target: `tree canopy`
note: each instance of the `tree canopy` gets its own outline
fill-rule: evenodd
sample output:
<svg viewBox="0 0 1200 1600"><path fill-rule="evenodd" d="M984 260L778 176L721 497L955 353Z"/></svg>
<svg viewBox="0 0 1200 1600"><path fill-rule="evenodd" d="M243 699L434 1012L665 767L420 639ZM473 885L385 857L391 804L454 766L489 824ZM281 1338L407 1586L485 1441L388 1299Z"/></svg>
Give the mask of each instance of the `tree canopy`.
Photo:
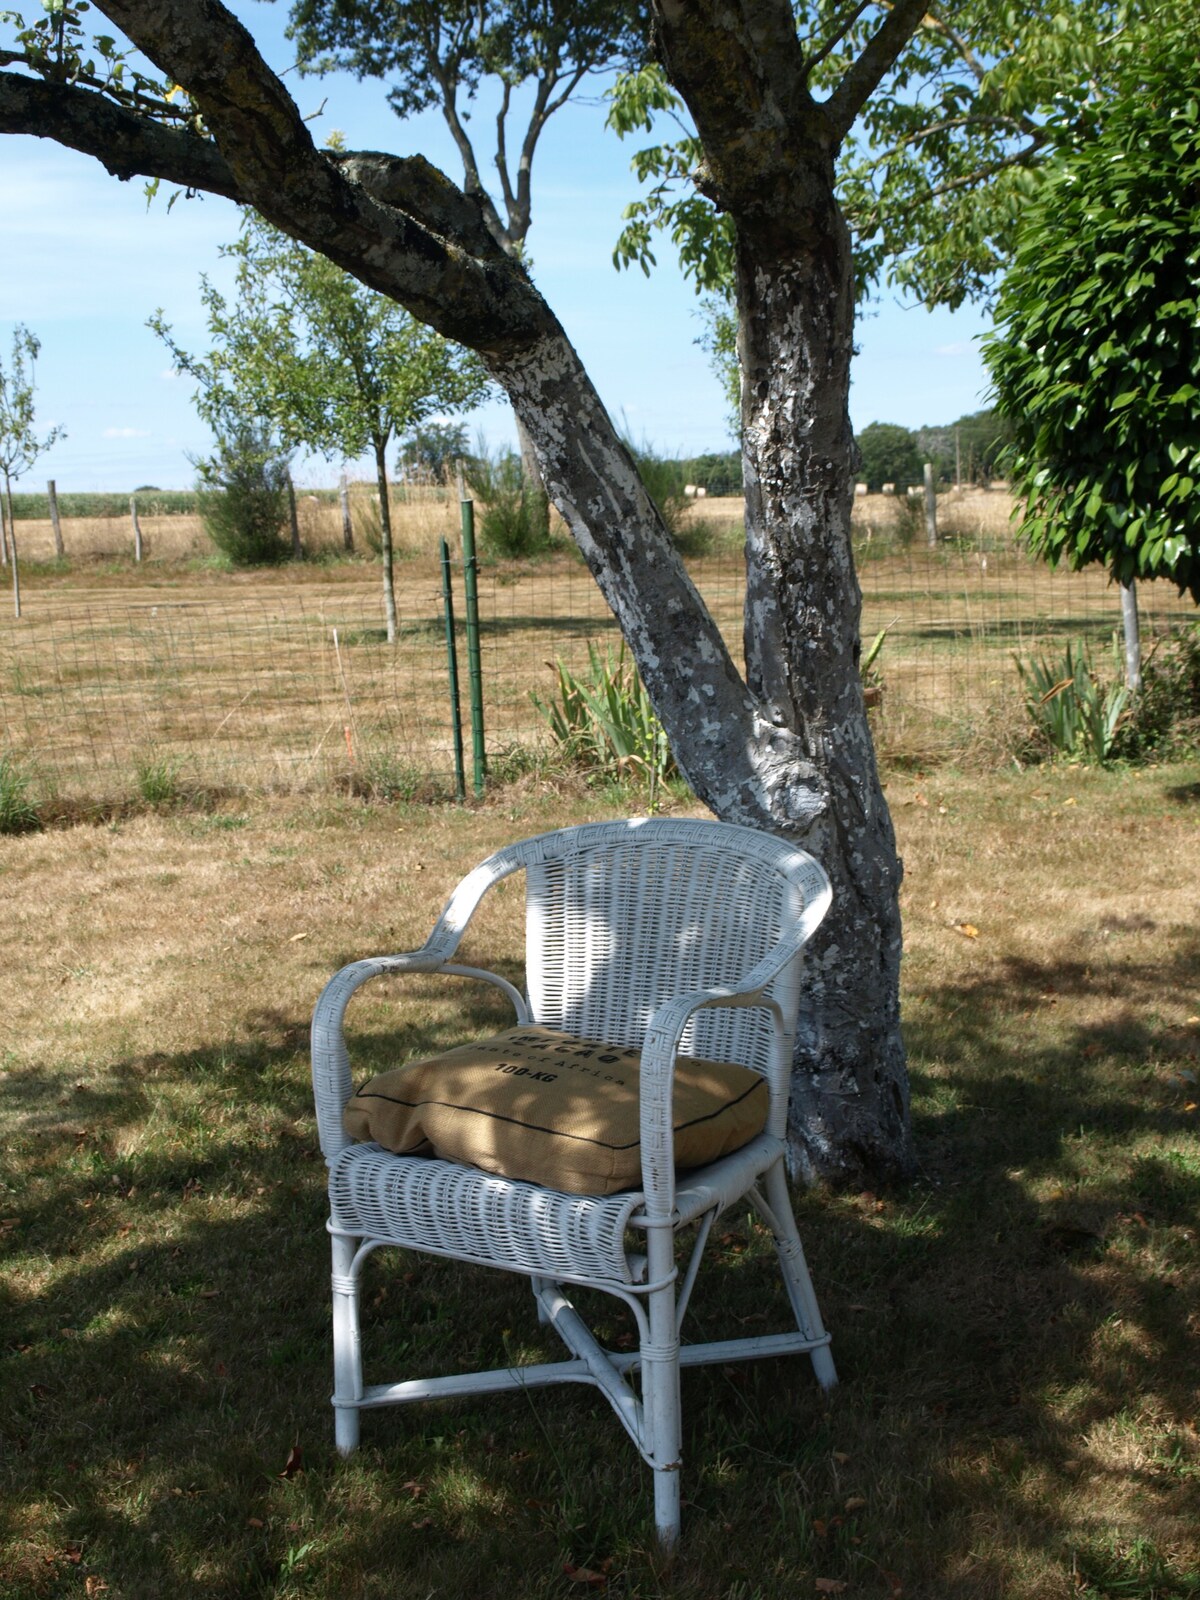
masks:
<svg viewBox="0 0 1200 1600"><path fill-rule="evenodd" d="M1034 550L1052 563L1104 563L1119 581L1166 576L1200 602L1200 71L1197 66L1200 24L1188 13L1151 45L1119 97L1097 110L1093 135L1055 162L1027 215L1016 255L999 295L996 332L985 347L999 410L1010 420L1015 437L1011 476L1024 505L1022 531Z"/></svg>
<svg viewBox="0 0 1200 1600"><path fill-rule="evenodd" d="M536 147L548 123L590 74L627 64L645 50L645 9L627 0L482 0L294 0L288 36L296 42L303 70L318 73L337 67L352 71L360 78L390 79L388 101L401 119L431 107L440 109L463 163L464 191L477 198L490 231L506 250L520 254L532 222L532 171ZM500 93L490 162L481 162L478 138L468 124L482 82L494 78ZM500 198L491 193L488 168L494 172Z"/></svg>
<svg viewBox="0 0 1200 1600"><path fill-rule="evenodd" d="M953 0L929 8L893 68L875 90L839 151L836 179L840 203L853 235L859 294L892 284L929 306L989 297L1014 247L1025 208L1037 187L1036 170L1058 149L1072 145L1156 25L1156 0L1029 0L1021 6L986 0ZM704 151L684 102L655 61L622 76L611 93L610 124L623 136L657 132L665 120L677 124L676 137L642 148L633 159L633 169L648 191L629 205L614 257L618 264L652 267L654 233L668 234L698 291L727 290L731 281L732 221L707 194ZM816 41L805 57L805 78L816 90L831 90L859 58L876 25L871 5L840 6L825 0L808 0L797 7L799 29Z"/></svg>

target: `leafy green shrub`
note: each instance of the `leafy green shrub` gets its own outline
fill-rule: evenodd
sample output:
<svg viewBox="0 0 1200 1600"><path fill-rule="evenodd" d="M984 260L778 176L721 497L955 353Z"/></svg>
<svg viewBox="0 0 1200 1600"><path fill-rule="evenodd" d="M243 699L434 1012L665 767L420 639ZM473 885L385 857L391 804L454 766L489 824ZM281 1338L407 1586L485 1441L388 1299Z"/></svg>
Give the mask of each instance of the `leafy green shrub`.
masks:
<svg viewBox="0 0 1200 1600"><path fill-rule="evenodd" d="M377 751L370 754L364 763L354 789L374 801L387 804L414 801L429 785L428 775L413 763L388 752Z"/></svg>
<svg viewBox="0 0 1200 1600"><path fill-rule="evenodd" d="M182 791L180 779L182 764L178 757L151 755L137 762L135 772L138 792L144 802L151 806L167 806L175 804L180 798Z"/></svg>
<svg viewBox="0 0 1200 1600"><path fill-rule="evenodd" d="M910 430L897 424L873 423L862 430L856 440L861 455L861 475L872 491L879 491L884 483L893 483L899 490L922 481L923 465L915 434Z"/></svg>
<svg viewBox="0 0 1200 1600"><path fill-rule="evenodd" d="M528 483L524 476L520 456L513 452L490 455L482 451L464 466L467 482L481 504L477 533L480 546L490 556L508 559L528 558L545 553L550 547L548 500L543 490Z"/></svg>
<svg viewBox="0 0 1200 1600"><path fill-rule="evenodd" d="M623 642L614 658L610 649L601 657L595 646L589 642L589 667L586 681L574 676L561 661L556 663L557 695L548 702L533 692L530 698L545 720L564 759L603 778L620 780L634 777L648 781L652 794L665 782L679 775L665 733Z"/></svg>
<svg viewBox="0 0 1200 1600"><path fill-rule="evenodd" d="M41 820L37 808L28 797L29 777L11 757L0 754L0 834L16 834L41 829Z"/></svg>
<svg viewBox="0 0 1200 1600"><path fill-rule="evenodd" d="M1129 704L1129 691L1119 679L1102 680L1093 669L1087 646L1068 644L1061 663L1039 658L1026 662L1014 657L1026 694L1026 707L1038 738L1057 753L1093 764L1101 764L1115 754L1116 738Z"/></svg>
<svg viewBox="0 0 1200 1600"><path fill-rule="evenodd" d="M1141 689L1133 698L1128 717L1117 734L1117 753L1128 760L1141 760L1151 757L1183 756L1200 748L1200 622L1185 626L1154 645L1143 664Z"/></svg>
<svg viewBox="0 0 1200 1600"><path fill-rule="evenodd" d="M217 450L213 457L197 461L199 511L210 539L235 567L277 564L291 556L290 540L286 532L288 521L288 458L276 450L264 426L246 422L218 440Z"/></svg>
<svg viewBox="0 0 1200 1600"><path fill-rule="evenodd" d="M1012 422L1015 440L1009 472L1023 515L1020 531L1032 550L1053 565L1104 564L1119 581L1166 576L1200 603L1200 391L1196 367L1196 330L1200 312L1200 262L1196 248L1197 195L1200 184L1200 133L1194 71L1179 72L1181 59L1195 60L1200 33L1193 8L1179 8L1184 32L1152 28L1138 54L1137 76L1116 95L1088 107L1088 135L1072 142L1046 168L1035 195L1022 210L1018 247L1003 276L993 333L983 344L999 408Z"/></svg>

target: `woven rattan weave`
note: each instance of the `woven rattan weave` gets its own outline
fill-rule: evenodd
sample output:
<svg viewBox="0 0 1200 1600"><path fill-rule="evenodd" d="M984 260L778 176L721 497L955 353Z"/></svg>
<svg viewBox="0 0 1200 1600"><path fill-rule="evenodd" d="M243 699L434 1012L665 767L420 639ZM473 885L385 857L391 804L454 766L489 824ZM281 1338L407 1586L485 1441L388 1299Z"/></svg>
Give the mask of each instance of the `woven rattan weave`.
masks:
<svg viewBox="0 0 1200 1600"><path fill-rule="evenodd" d="M357 961L338 972L320 996L312 1023L312 1065L321 1145L330 1171L336 1440L343 1455L356 1448L361 1410L408 1401L566 1382L592 1383L604 1392L654 1474L656 1527L661 1544L674 1545L680 1522L681 1366L807 1351L823 1387L837 1377L791 1210L783 1168L794 1027L801 987L803 947L829 908L830 888L822 868L804 852L766 834L714 822L656 819L586 825L528 839L494 854L461 882L420 951ZM641 1187L610 1195L567 1194L432 1157L399 1155L347 1137L341 1119L353 1087L344 1020L349 999L372 976L399 972L452 973L494 983L510 998L519 1024L535 1023L641 1050ZM572 1354L562 1362L384 1385L364 1386L358 1308L360 1273L368 1254L382 1245L410 1248L530 1276L540 1319L556 1328ZM771 1230L797 1331L707 1344L681 1343L682 1323L712 1222L724 1208L747 1196ZM766 1076L771 1103L765 1131L741 1149L701 1169L677 1174L672 1149L672 1071L677 1052L740 1063ZM526 995L497 975L454 962L457 945L480 899L498 881L523 869L526 887ZM624 1299L634 1313L640 1339L635 1353L608 1352L597 1342L564 1291L574 1283L600 1289ZM695 1225L690 1257L677 1269L677 1234Z"/></svg>

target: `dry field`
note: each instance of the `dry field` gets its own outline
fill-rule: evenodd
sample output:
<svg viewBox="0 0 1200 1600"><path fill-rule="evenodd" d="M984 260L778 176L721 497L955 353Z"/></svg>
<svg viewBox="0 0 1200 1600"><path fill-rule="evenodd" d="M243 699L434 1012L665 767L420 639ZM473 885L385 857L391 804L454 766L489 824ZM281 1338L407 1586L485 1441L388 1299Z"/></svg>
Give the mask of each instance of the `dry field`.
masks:
<svg viewBox="0 0 1200 1600"><path fill-rule="evenodd" d="M301 501L306 549L325 558L266 572L229 574L201 560L196 518L144 519L149 557L138 569L118 550L128 528L66 525L67 569L35 562L50 551L49 525L19 524L26 569L23 617L0 621L0 749L21 763L42 802L111 804L144 789L147 774L189 789L299 791L314 787L378 785L402 793L445 789L452 781L452 731L436 541L456 534L458 505L431 493L397 509L399 639L393 648L384 642L377 570L369 557L343 558L338 510ZM1051 573L1011 548L1006 494L943 496L944 541L934 550L896 538L897 502L874 496L857 504L865 641L888 630L878 666L884 692L875 728L884 759L921 764L953 759L995 766L1019 749L1026 725L1012 656L1060 651L1067 640L1087 639L1104 666L1119 619L1117 600L1101 571ZM566 553L536 564L485 566L480 580L488 753L501 767L545 740L529 691L552 692L555 660L585 668L589 642L618 646L613 622L579 559ZM740 502L713 500L690 508L691 535L707 552L689 563L736 656L741 635ZM1145 625L1151 635L1193 611L1160 588L1142 593Z"/></svg>
<svg viewBox="0 0 1200 1600"><path fill-rule="evenodd" d="M646 1477L603 1401L571 1391L419 1408L367 1417L362 1451L349 1463L335 1458L329 1410L327 1248L305 1052L306 1018L325 977L351 956L419 943L458 874L501 841L638 804L525 780L477 807L381 806L321 795L250 799L0 839L0 941L10 958L0 1090L5 1405L0 1413L0 1591L6 1600L355 1597L556 1600L592 1591L630 1600L1195 1600L1200 1593L1200 1442L1196 1404L1200 1204L1200 899L1194 867L1200 765L1121 774L1092 770L893 777L888 791L905 860L905 1007L920 1171L891 1190L800 1196L801 1223L843 1381L824 1402L804 1361L686 1373L685 1542L672 1574L653 1562ZM395 1375L549 1353L523 1285L436 1261L377 1263L368 1336ZM355 1024L367 1059L382 1060L498 1021L489 1006L415 982L377 985L356 1003ZM779 1313L763 1236L730 1214L711 1253L708 1305L694 1336L720 1336ZM501 897L472 950L519 962L512 897Z"/></svg>

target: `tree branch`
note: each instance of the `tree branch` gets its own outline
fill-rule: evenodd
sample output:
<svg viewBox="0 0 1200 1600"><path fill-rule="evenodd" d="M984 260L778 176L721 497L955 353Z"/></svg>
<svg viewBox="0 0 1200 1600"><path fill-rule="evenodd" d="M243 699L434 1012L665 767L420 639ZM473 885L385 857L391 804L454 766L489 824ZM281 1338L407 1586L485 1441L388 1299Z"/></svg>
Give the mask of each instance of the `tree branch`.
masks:
<svg viewBox="0 0 1200 1600"><path fill-rule="evenodd" d="M103 0L103 9L140 49L192 95L235 179L239 198L287 233L324 254L372 288L390 296L440 332L482 352L528 341L554 321L519 269L490 252L482 259L474 250L477 234L471 225L466 239L456 233L463 200L447 179L437 182L428 163L387 167L390 201L383 205L332 156L318 151L293 99L262 58L248 32L218 0ZM381 157L365 164L382 180Z"/></svg>
<svg viewBox="0 0 1200 1600"><path fill-rule="evenodd" d="M926 0L895 0L879 29L867 44L824 104L824 111L838 143L844 140L859 113L923 20L926 8Z"/></svg>
<svg viewBox="0 0 1200 1600"><path fill-rule="evenodd" d="M837 24L819 48L806 58L806 74L810 76L814 68L830 55L847 35L861 15L873 4L875 0L860 0L847 13L841 23Z"/></svg>
<svg viewBox="0 0 1200 1600"><path fill-rule="evenodd" d="M98 159L112 175L125 181L137 176L156 178L241 201L245 198L237 179L217 146L189 130L163 126L92 90L51 83L11 73L0 73L0 133L23 133L47 138Z"/></svg>

